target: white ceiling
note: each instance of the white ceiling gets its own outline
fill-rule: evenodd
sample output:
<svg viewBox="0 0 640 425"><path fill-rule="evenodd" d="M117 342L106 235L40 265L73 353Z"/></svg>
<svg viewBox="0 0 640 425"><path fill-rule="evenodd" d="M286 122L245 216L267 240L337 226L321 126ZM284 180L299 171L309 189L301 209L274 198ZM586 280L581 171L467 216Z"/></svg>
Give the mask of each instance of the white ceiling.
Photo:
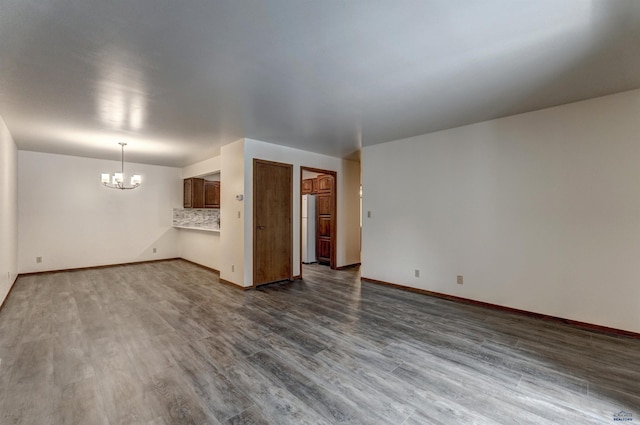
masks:
<svg viewBox="0 0 640 425"><path fill-rule="evenodd" d="M111 159L119 159L119 141L127 141L127 161L180 167L216 155L221 145L246 137L341 157L347 156L369 145L640 87L640 0L107 0L0 0L0 112L20 149Z"/></svg>

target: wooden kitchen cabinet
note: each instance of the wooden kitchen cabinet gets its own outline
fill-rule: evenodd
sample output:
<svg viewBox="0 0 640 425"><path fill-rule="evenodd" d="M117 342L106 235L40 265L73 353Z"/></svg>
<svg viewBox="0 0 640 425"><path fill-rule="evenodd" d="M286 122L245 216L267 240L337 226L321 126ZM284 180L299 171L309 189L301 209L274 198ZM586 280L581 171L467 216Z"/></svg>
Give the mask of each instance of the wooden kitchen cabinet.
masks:
<svg viewBox="0 0 640 425"><path fill-rule="evenodd" d="M320 192L331 193L334 189L334 177L331 175L321 175L317 177L317 192L320 193Z"/></svg>
<svg viewBox="0 0 640 425"><path fill-rule="evenodd" d="M220 208L220 181L208 181L201 178L189 178L184 180L183 205L184 208Z"/></svg>
<svg viewBox="0 0 640 425"><path fill-rule="evenodd" d="M332 264L333 258L333 243L335 240L335 207L334 203L335 179L333 175L321 175L317 177L317 204L316 251L317 258L320 263Z"/></svg>
<svg viewBox="0 0 640 425"><path fill-rule="evenodd" d="M183 208L204 208L204 179L200 178L190 178L184 179L183 192Z"/></svg>
<svg viewBox="0 0 640 425"><path fill-rule="evenodd" d="M204 181L204 208L220 208L220 181Z"/></svg>
<svg viewBox="0 0 640 425"><path fill-rule="evenodd" d="M303 195L306 194L316 194L317 192L317 179L315 178L310 178L302 180L302 185L301 190Z"/></svg>

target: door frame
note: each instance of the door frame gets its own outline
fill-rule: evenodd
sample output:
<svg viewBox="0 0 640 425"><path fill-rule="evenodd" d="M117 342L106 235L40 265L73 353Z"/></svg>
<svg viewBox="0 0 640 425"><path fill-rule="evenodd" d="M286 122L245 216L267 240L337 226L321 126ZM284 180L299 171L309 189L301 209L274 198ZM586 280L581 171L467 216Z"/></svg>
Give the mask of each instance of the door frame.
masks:
<svg viewBox="0 0 640 425"><path fill-rule="evenodd" d="M336 271L337 267L336 261L337 241L337 186L338 188L337 172L335 171L304 166L300 166L300 189L299 193L300 213L300 242L299 246L300 268L300 275L302 278L302 188L303 172L305 171L322 174L332 175L333 177L334 186L332 192L332 212L331 235L331 245L330 268Z"/></svg>
<svg viewBox="0 0 640 425"><path fill-rule="evenodd" d="M291 248L289 262L289 274L288 279L289 281L293 280L293 196L293 164L290 164L253 158L252 181L253 186L252 201L252 232L253 242L252 246L253 250L252 257L252 287L254 288L263 284L256 285L256 275L257 271L256 264L257 247L256 216L257 206L256 197L256 179L255 168L257 163L259 163L287 168L290 170L290 177L289 193L291 209L290 214L291 221L289 235L290 233L290 239L289 243Z"/></svg>

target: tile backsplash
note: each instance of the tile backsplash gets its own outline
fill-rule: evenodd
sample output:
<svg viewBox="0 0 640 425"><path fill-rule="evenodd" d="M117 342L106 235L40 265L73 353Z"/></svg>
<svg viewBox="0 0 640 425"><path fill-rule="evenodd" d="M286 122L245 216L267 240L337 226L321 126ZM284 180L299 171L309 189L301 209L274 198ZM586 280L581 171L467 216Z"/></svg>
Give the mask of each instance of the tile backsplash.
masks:
<svg viewBox="0 0 640 425"><path fill-rule="evenodd" d="M212 208L202 209L185 209L173 208L173 226L198 228L210 230L220 230L220 210Z"/></svg>

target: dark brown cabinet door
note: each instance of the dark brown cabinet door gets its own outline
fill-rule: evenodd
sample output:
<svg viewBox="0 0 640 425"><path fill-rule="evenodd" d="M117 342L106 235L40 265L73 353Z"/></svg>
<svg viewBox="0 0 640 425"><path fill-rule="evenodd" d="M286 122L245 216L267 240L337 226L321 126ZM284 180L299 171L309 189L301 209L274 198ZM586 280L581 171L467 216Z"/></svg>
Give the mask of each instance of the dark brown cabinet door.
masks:
<svg viewBox="0 0 640 425"><path fill-rule="evenodd" d="M220 181L204 181L204 208L220 208Z"/></svg>
<svg viewBox="0 0 640 425"><path fill-rule="evenodd" d="M200 178L191 178L187 179L184 179L183 190L183 208L204 208L204 180Z"/></svg>
<svg viewBox="0 0 640 425"><path fill-rule="evenodd" d="M330 218L333 210L332 205L332 196L329 194L319 194L317 197L317 208L319 217L325 217Z"/></svg>
<svg viewBox="0 0 640 425"><path fill-rule="evenodd" d="M303 179L302 182L301 190L302 194L312 194L313 192L313 183L314 179Z"/></svg>
<svg viewBox="0 0 640 425"><path fill-rule="evenodd" d="M332 229L332 195L329 193L317 194L317 208L316 249L317 258L320 263L331 263L331 251L332 245L331 241Z"/></svg>
<svg viewBox="0 0 640 425"><path fill-rule="evenodd" d="M332 241L335 240L335 209L334 203L335 180L332 175L321 175L316 178L317 184L317 218L316 241L316 253L319 262L329 264L333 267L334 255L334 245Z"/></svg>
<svg viewBox="0 0 640 425"><path fill-rule="evenodd" d="M325 192L330 192L334 190L334 180L333 176L329 175L321 175L317 177L317 191L318 193Z"/></svg>
<svg viewBox="0 0 640 425"><path fill-rule="evenodd" d="M330 258L331 254L331 241L327 239L319 239L317 245L317 256L320 260L320 258L324 258L325 260L324 261L328 262Z"/></svg>
<svg viewBox="0 0 640 425"><path fill-rule="evenodd" d="M193 184L192 179L184 179L183 184L183 207L186 208L191 208L192 202L192 198Z"/></svg>
<svg viewBox="0 0 640 425"><path fill-rule="evenodd" d="M293 245L292 234L293 176L293 166L289 164L284 164L254 159L253 165L254 169L253 180L254 247L253 254L253 284L257 285L284 280L292 278L292 261Z"/></svg>
<svg viewBox="0 0 640 425"><path fill-rule="evenodd" d="M318 222L318 227L317 232L319 237L322 238L330 238L331 234L331 218L329 217L319 217Z"/></svg>

